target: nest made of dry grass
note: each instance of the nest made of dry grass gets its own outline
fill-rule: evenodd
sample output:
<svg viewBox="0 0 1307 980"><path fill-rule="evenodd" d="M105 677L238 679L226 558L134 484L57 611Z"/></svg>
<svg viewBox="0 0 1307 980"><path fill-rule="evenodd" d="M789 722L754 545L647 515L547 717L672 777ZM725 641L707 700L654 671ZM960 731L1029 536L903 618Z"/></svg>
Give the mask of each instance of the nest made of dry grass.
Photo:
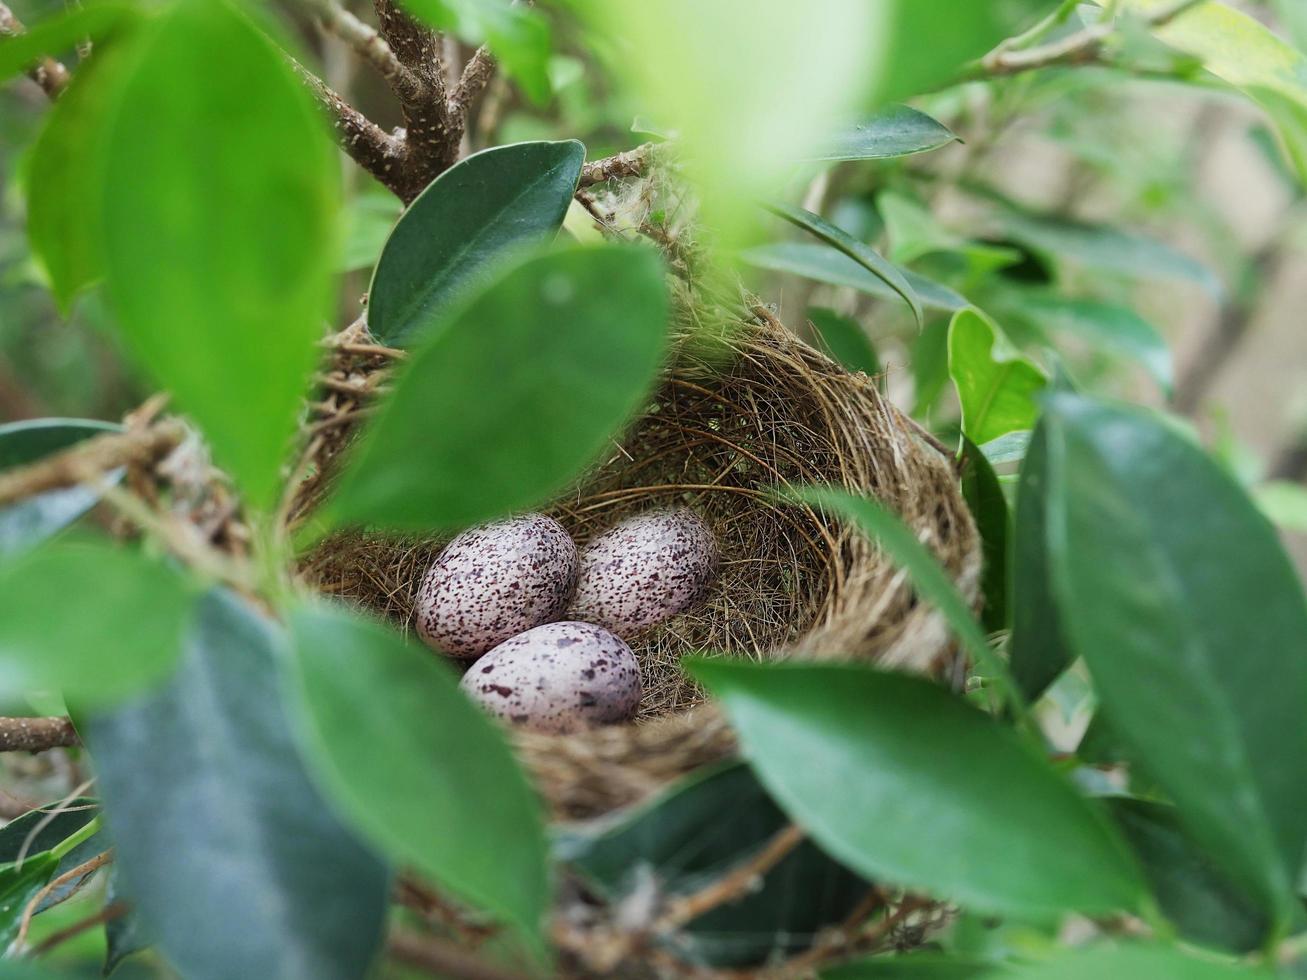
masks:
<svg viewBox="0 0 1307 980"><path fill-rule="evenodd" d="M691 652L763 660L792 656L861 659L920 672L940 671L951 647L939 616L918 602L903 575L864 535L811 508L781 501L778 488L827 483L874 497L898 513L935 552L968 598L975 600L980 564L977 533L958 491L956 472L947 453L881 396L874 379L849 373L787 331L765 308L755 304L712 343L704 346L695 313L685 308L673 358L646 412L617 441L607 459L547 509L582 544L625 517L657 507L680 504L697 510L715 531L723 557L720 575L702 605L630 640L642 666L645 694L636 722L567 736L515 733L518 751L558 816L588 817L634 801L672 778L730 754L735 746L725 721L678 668L681 658ZM360 604L410 631L417 589L442 540L413 540L350 532L326 540L302 567L303 576L321 590Z"/></svg>

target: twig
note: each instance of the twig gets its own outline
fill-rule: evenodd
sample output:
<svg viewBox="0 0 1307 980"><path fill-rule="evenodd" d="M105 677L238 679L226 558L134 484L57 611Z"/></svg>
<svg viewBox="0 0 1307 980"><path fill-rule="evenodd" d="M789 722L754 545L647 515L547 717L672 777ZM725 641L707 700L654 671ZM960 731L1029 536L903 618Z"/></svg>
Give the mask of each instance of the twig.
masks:
<svg viewBox="0 0 1307 980"><path fill-rule="evenodd" d="M586 163L583 167L579 181L579 187L585 187L615 179L643 176L653 162L659 146L653 143L645 143L630 150L624 151L613 156Z"/></svg>
<svg viewBox="0 0 1307 980"><path fill-rule="evenodd" d="M70 73L62 63L50 57L43 57L27 71L28 76L39 85L50 99L55 99L69 83ZM25 32L25 27L5 3L0 2L0 36L15 36Z"/></svg>
<svg viewBox="0 0 1307 980"><path fill-rule="evenodd" d="M473 100L482 92L493 76L496 68L496 63L486 46L482 44L467 62L449 99L450 111L459 114L464 114Z"/></svg>
<svg viewBox="0 0 1307 980"><path fill-rule="evenodd" d="M750 859L701 890L672 902L654 929L658 932L673 931L712 909L742 897L754 888L758 879L774 867L792 851L805 837L804 831L796 825L790 825L774 835L762 849Z"/></svg>
<svg viewBox="0 0 1307 980"><path fill-rule="evenodd" d="M60 887L78 879L83 879L113 860L112 851L107 850L50 881L29 901L23 912L17 934L14 943L21 948L25 942L32 919L43 902Z"/></svg>
<svg viewBox="0 0 1307 980"><path fill-rule="evenodd" d="M119 900L109 904L99 911L54 933L34 949L32 954L34 958L38 958L50 952L63 943L97 926L109 923L125 916L130 908L126 902Z"/></svg>
<svg viewBox="0 0 1307 980"><path fill-rule="evenodd" d="M0 752L20 751L39 752L56 748L73 747L80 744L79 736L71 721L64 717L0 717Z"/></svg>
<svg viewBox="0 0 1307 980"><path fill-rule="evenodd" d="M303 0L304 5L313 13L325 29L347 43L357 53L374 67L401 101L412 102L421 98L425 92L423 82L410 68L403 64L379 32L362 21L352 13L332 0Z"/></svg>
<svg viewBox="0 0 1307 980"><path fill-rule="evenodd" d="M527 980L526 975L483 961L456 945L436 937L396 930L389 938L387 948L389 956L404 964L437 976L455 978L459 980Z"/></svg>
<svg viewBox="0 0 1307 980"><path fill-rule="evenodd" d="M351 105L321 79L302 65L291 59L292 65L313 92L329 117L337 143L352 159L385 186L392 189L403 164L403 142L387 133Z"/></svg>

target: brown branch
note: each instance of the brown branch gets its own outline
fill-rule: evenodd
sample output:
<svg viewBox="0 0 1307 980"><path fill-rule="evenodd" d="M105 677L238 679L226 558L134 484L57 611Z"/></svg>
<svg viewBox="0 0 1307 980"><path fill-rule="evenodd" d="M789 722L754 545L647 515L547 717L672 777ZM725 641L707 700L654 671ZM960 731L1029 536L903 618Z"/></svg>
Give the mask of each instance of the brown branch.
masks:
<svg viewBox="0 0 1307 980"><path fill-rule="evenodd" d="M114 901L99 911L52 934L33 950L33 957L38 958L48 953L67 941L95 927L124 917L129 911L129 905L122 901Z"/></svg>
<svg viewBox="0 0 1307 980"><path fill-rule="evenodd" d="M104 851L87 861L53 879L34 895L24 908L18 932L14 941L20 949L25 942L32 919L43 902L60 887L76 880L84 879L113 860L112 851Z"/></svg>
<svg viewBox="0 0 1307 980"><path fill-rule="evenodd" d="M390 46L377 30L366 24L352 13L332 0L304 0L305 5L319 21L324 29L338 37L375 68L402 102L413 102L422 98L424 94L423 82L409 67L402 63Z"/></svg>
<svg viewBox="0 0 1307 980"><path fill-rule="evenodd" d="M62 63L50 57L44 57L37 61L27 72L28 76L39 85L50 99L55 99L69 83L70 73ZM6 5L0 0L0 37L18 35L25 32L25 27Z"/></svg>
<svg viewBox="0 0 1307 980"><path fill-rule="evenodd" d="M658 145L653 143L645 143L630 150L619 153L613 156L586 163L582 168L579 184L581 188L615 179L643 176L654 161L658 151Z"/></svg>
<svg viewBox="0 0 1307 980"><path fill-rule="evenodd" d="M388 134L351 105L347 101L313 73L292 59L292 65L309 86L329 117L337 143L344 152L386 187L396 193L404 155L403 142Z"/></svg>
<svg viewBox="0 0 1307 980"><path fill-rule="evenodd" d="M496 63L487 46L481 45L474 53L466 64L450 97L449 102L451 112L460 115L465 114L470 104L485 88L496 71Z"/></svg>
<svg viewBox="0 0 1307 980"><path fill-rule="evenodd" d="M0 752L23 751L35 753L56 748L73 747L80 744L79 736L71 721L64 717L0 717Z"/></svg>
<svg viewBox="0 0 1307 980"><path fill-rule="evenodd" d="M29 465L0 473L0 506L10 504L42 492L76 485L85 481L89 475L102 474L129 464L152 465L178 445L186 435L185 426L178 420L168 419L145 429L108 433L85 440L74 446Z"/></svg>
<svg viewBox="0 0 1307 980"><path fill-rule="evenodd" d="M483 961L457 945L435 937L397 930L388 939L387 950L390 957L406 965L440 977L458 978L458 980L526 980L526 975Z"/></svg>

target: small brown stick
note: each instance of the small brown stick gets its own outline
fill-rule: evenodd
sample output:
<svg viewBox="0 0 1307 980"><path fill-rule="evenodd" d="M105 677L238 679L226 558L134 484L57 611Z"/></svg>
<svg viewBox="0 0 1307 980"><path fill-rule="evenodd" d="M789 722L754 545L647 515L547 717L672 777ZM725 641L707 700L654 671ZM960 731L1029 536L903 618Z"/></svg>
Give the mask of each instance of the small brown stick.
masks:
<svg viewBox="0 0 1307 980"><path fill-rule="evenodd" d="M462 980L525 980L527 975L488 963L472 955L457 945L438 938L404 931L396 931L389 937L387 948L389 956L402 963L436 976L458 978Z"/></svg>
<svg viewBox="0 0 1307 980"><path fill-rule="evenodd" d="M0 507L46 491L76 485L85 481L88 474L101 474L129 464L152 465L178 445L186 435L185 426L176 419L163 421L146 429L107 433L87 439L67 449L34 463L0 474Z"/></svg>
<svg viewBox="0 0 1307 980"><path fill-rule="evenodd" d="M396 360L403 360L409 356L407 351L377 344L357 343L346 343L331 345L333 349L348 353L369 356L376 356Z"/></svg>
<svg viewBox="0 0 1307 980"><path fill-rule="evenodd" d="M33 918L42 902L60 887L73 881L87 877L113 860L112 851L104 851L82 864L55 878L42 888L28 903L24 910L15 942L21 948L25 941Z"/></svg>
<svg viewBox="0 0 1307 980"><path fill-rule="evenodd" d="M0 717L0 752L18 751L39 752L56 748L73 747L80 744L80 739L72 723L67 717Z"/></svg>
<svg viewBox="0 0 1307 980"><path fill-rule="evenodd" d="M630 150L583 164L578 186L585 187L615 179L643 176L654 161L659 147L653 143L645 143Z"/></svg>
<svg viewBox="0 0 1307 980"><path fill-rule="evenodd" d="M70 80L70 72L61 62L49 57L43 57L27 71L28 76L39 85L49 98L53 100L66 88ZM25 27L5 3L0 0L0 37L18 35L25 32Z"/></svg>
<svg viewBox="0 0 1307 980"><path fill-rule="evenodd" d="M124 901L114 901L99 911L51 935L33 950L33 957L38 958L52 951L63 943L97 926L109 923L125 916L131 907Z"/></svg>
<svg viewBox="0 0 1307 980"><path fill-rule="evenodd" d="M678 899L672 903L654 929L659 932L673 931L712 909L740 898L753 889L758 878L766 874L797 847L806 835L800 827L792 824L775 834L757 854L722 877L699 891Z"/></svg>
<svg viewBox="0 0 1307 980"><path fill-rule="evenodd" d="M452 112L459 114L465 113L471 102L482 92L493 76L496 68L496 63L491 55L487 46L481 45L467 62L449 99L449 105Z"/></svg>

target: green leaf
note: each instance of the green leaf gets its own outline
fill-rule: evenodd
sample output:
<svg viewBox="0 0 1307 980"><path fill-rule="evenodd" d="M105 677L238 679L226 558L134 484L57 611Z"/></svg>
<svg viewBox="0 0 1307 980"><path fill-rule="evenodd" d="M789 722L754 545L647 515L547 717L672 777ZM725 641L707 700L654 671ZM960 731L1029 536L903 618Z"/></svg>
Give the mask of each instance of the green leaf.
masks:
<svg viewBox="0 0 1307 980"><path fill-rule="evenodd" d="M48 537L77 520L99 501L100 494L94 487L75 486L62 489L47 491L0 509L0 557L15 553ZM112 423L90 420L47 418L0 425L0 471L30 463L75 444L82 440L107 431L118 431L122 427ZM121 477L121 471L104 475L106 483L115 484Z"/></svg>
<svg viewBox="0 0 1307 980"><path fill-rule="evenodd" d="M543 915L549 900L547 853L540 805L500 732L459 690L455 675L426 649L408 644L390 629L326 605L298 610L291 616L296 653L285 662L287 684L307 758L326 789L364 834L398 863L412 864L459 895L489 910L519 928L538 946Z"/></svg>
<svg viewBox="0 0 1307 980"><path fill-rule="evenodd" d="M1021 316L1031 321L1044 330L1071 335L1100 350L1136 361L1144 368L1166 395L1170 393L1174 380L1173 360L1165 341L1155 327L1130 308L1100 301L1049 295L1022 294L1016 308Z"/></svg>
<svg viewBox="0 0 1307 980"><path fill-rule="evenodd" d="M31 857L18 866L10 865L0 869L0 950L7 950L17 936L26 908L53 876L59 863L59 858L51 852L44 852Z"/></svg>
<svg viewBox="0 0 1307 980"><path fill-rule="evenodd" d="M828 308L814 307L807 311L808 317L816 331L818 338L836 361L850 371L864 373L870 376L878 375L881 371L879 360L871 341L862 327L856 320L843 316Z"/></svg>
<svg viewBox="0 0 1307 980"><path fill-rule="evenodd" d="M1074 656L1068 648L1052 585L1048 539L1049 480L1045 433L1041 428L1029 440L1020 472L1013 534L1012 579L1012 630L1009 643L1009 662L1012 673L1021 691L1030 703L1036 701L1073 661Z"/></svg>
<svg viewBox="0 0 1307 980"><path fill-rule="evenodd" d="M906 571L914 587L923 599L933 604L957 636L975 663L985 670L1009 700L1014 711L1021 715L1023 707L1006 667L990 647L984 633L975 619L966 601L934 555L899 518L874 501L854 496L832 488L805 488L798 492L799 498L813 505L827 509L852 522L877 543Z"/></svg>
<svg viewBox="0 0 1307 980"><path fill-rule="evenodd" d="M981 535L984 566L982 581L982 593L984 600L982 620L986 629L992 633L1007 628L1007 607L1010 524L1007 502L996 474L983 452L969 439L964 436L962 450L963 467L961 482L963 494Z"/></svg>
<svg viewBox="0 0 1307 980"><path fill-rule="evenodd" d="M122 886L144 925L182 975L197 980L274 977L296 980L355 980L366 973L382 940L389 881L387 869L342 825L305 774L286 721L275 675L281 639L268 621L235 595L215 589L202 599L180 671L162 691L109 714L92 717L83 728L95 765Z"/></svg>
<svg viewBox="0 0 1307 980"><path fill-rule="evenodd" d="M1038 414L1037 398L1048 385L1047 377L1039 367L1016 350L995 323L979 310L970 307L955 314L949 328L949 371L961 403L963 432L976 444L987 443L1010 432L1032 428Z"/></svg>
<svg viewBox="0 0 1307 980"><path fill-rule="evenodd" d="M175 569L137 553L101 542L54 542L0 563L0 696L8 697L39 690L60 690L67 701L83 704L103 704L123 699L164 678L172 669L180 653L182 634L194 601L188 584Z"/></svg>
<svg viewBox="0 0 1307 980"><path fill-rule="evenodd" d="M785 220L811 234L855 261L884 282L908 304L919 324L924 320L921 304L912 288L898 268L867 246L813 212L786 204L768 205L768 210Z"/></svg>
<svg viewBox="0 0 1307 980"><path fill-rule="evenodd" d="M572 864L613 908L635 900L653 884L663 896L683 896L699 890L751 858L789 823L746 765L733 763L682 779L654 800L590 823L565 827L555 842L555 855ZM820 930L841 923L868 894L872 885L839 865L806 839L766 874L749 894L700 916L666 940L680 960L719 967L755 966L803 951Z"/></svg>
<svg viewBox="0 0 1307 980"><path fill-rule="evenodd" d="M179 0L147 28L133 48L131 71L109 114L102 201L105 237L103 254L109 299L123 333L139 359L203 428L219 462L238 478L252 503L267 506L279 489L279 473L333 300L339 163L315 104L283 54L259 28L224 0Z"/></svg>
<svg viewBox="0 0 1307 980"><path fill-rule="evenodd" d="M1021 261L1022 253L1013 248L967 240L941 225L925 206L901 194L887 190L877 196L877 206L892 245L890 257L895 263L910 263L926 256L941 253L953 254L961 257L969 280L974 280Z"/></svg>
<svg viewBox="0 0 1307 980"><path fill-rule="evenodd" d="M891 956L879 954L863 960L853 961L824 970L820 974L820 980L974 980L995 969L995 964L976 959L915 952Z"/></svg>
<svg viewBox="0 0 1307 980"><path fill-rule="evenodd" d="M826 245L802 242L798 243L781 243L744 249L740 253L740 259L746 263L761 268L798 275L833 285L850 287L880 298L899 300L899 296L884 280L870 272L860 263L840 251ZM905 269L900 272L925 309L941 310L952 313L967 307L970 302L950 288Z"/></svg>
<svg viewBox="0 0 1307 980"><path fill-rule="evenodd" d="M504 0L403 0L404 7L437 29L449 31L470 45L486 44L505 70L532 102L541 105L549 100L551 90L548 69L551 42L549 24L539 13L526 6Z"/></svg>
<svg viewBox="0 0 1307 980"><path fill-rule="evenodd" d="M45 56L57 54L87 39L98 41L127 22L140 17L140 11L129 5L101 0L83 7L72 8L29 27L22 35L0 36L0 81L6 80L22 72Z"/></svg>
<svg viewBox="0 0 1307 980"><path fill-rule="evenodd" d="M1307 782L1301 778L1301 760L1307 757L1307 728L1299 722L1307 695L1307 608L1299 581L1272 528L1232 477L1186 437L1152 415L1060 394L1051 399L1042 424L1048 443L1048 541L1059 613L1072 647L1088 664L1112 729L1174 802L1189 832L1284 925L1296 904L1295 887L1307 842Z"/></svg>
<svg viewBox="0 0 1307 980"><path fill-rule="evenodd" d="M1258 506L1268 519L1285 530L1297 532L1307 532L1307 487L1288 481L1275 480L1266 482L1254 488L1253 495Z"/></svg>
<svg viewBox="0 0 1307 980"><path fill-rule="evenodd" d="M847 127L836 133L827 146L807 159L822 161L843 161L896 158L934 150L958 139L947 127L925 113L904 105L893 105L884 109L861 122Z"/></svg>
<svg viewBox="0 0 1307 980"><path fill-rule="evenodd" d="M105 955L103 976L110 976L129 957L154 945L155 940L144 933L138 914L130 908L127 913L111 920L105 924ZM105 892L105 904L109 905L117 901L128 902L118 882L119 868L111 865Z"/></svg>
<svg viewBox="0 0 1307 980"><path fill-rule="evenodd" d="M0 865L16 863L21 855L27 861L38 855L57 849L54 877L71 870L108 848L97 827L90 826L98 814L98 802L93 799L78 797L67 801L58 801L28 812L13 820L0 830ZM69 898L80 885L74 881L53 890L38 907L39 913Z"/></svg>
<svg viewBox="0 0 1307 980"><path fill-rule="evenodd" d="M749 664L716 660L696 661L691 671L721 700L741 740L743 752L775 800L834 857L866 876L924 890L977 910L1048 920L1068 910L1096 913L1140 908L1143 884L1126 848L1089 801L1082 799L1022 738L941 688L924 680L845 665Z"/></svg>
<svg viewBox="0 0 1307 980"><path fill-rule="evenodd" d="M1253 966L1215 961L1187 955L1174 947L1139 945L1098 945L1070 950L1053 959L1041 963L1007 968L997 975L1009 980L1159 980L1166 978L1189 980L1273 980L1276 974Z"/></svg>
<svg viewBox="0 0 1307 980"><path fill-rule="evenodd" d="M571 139L563 142L530 142L492 148L470 156L438 177L406 210L386 243L369 288L368 323L371 333L383 343L407 347L429 331L460 290L489 280L497 263L513 250L550 239L561 225L573 196L585 155L583 144Z"/></svg>
<svg viewBox="0 0 1307 980"><path fill-rule="evenodd" d="M1026 456L1031 438L1031 433L1027 431L1018 431L1009 433L983 444L980 448L992 466L998 466L1015 462L1020 463Z"/></svg>
<svg viewBox="0 0 1307 980"><path fill-rule="evenodd" d="M1173 808L1163 804L1128 798L1114 798L1103 801L1143 867L1146 878L1166 917L1175 924L1183 937L1190 941L1246 953L1257 949L1269 926L1266 917L1242 891L1236 888L1220 870L1184 836L1176 821Z"/></svg>
<svg viewBox="0 0 1307 980"><path fill-rule="evenodd" d="M628 246L570 247L526 259L510 268L447 315L410 360L342 478L333 511L341 519L405 528L459 527L536 504L560 490L590 463L645 399L654 382L665 349L668 305L661 261L653 251Z"/></svg>
<svg viewBox="0 0 1307 980"><path fill-rule="evenodd" d="M344 272L374 268L394 228L404 209L402 203L388 191L379 188L366 190L347 201L344 219L344 243L337 271Z"/></svg>

